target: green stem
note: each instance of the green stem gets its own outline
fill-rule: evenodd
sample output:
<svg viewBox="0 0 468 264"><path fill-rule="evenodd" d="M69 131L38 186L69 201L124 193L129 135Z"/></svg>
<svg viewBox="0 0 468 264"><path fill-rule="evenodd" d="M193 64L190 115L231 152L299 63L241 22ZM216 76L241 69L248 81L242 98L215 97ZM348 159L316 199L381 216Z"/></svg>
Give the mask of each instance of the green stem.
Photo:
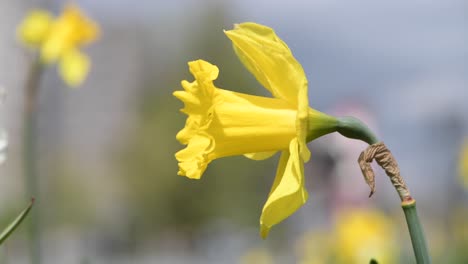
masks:
<svg viewBox="0 0 468 264"><path fill-rule="evenodd" d="M414 251L417 263L431 263L430 257L427 251L427 247L424 233L421 223L420 225L419 219L416 208L416 203L414 199L411 203L403 202L402 207L405 214L406 220L411 238L413 247L413 251Z"/></svg>
<svg viewBox="0 0 468 264"><path fill-rule="evenodd" d="M430 255L429 255L422 225L417 214L415 200L409 195L402 203L402 207L405 214L407 224L411 239L416 260L418 264L427 264L431 263ZM353 117L342 117L338 119L337 132L346 137L361 140L371 145L380 142L373 132L361 121Z"/></svg>
<svg viewBox="0 0 468 264"><path fill-rule="evenodd" d="M42 64L37 57L31 65L25 87L25 95L23 135L24 138L23 145L24 179L25 179L26 195L28 198L33 197L40 203L38 178L37 167L37 121L37 114L38 92L41 80L43 69ZM31 263L37 264L41 264L40 233L40 206L38 205L31 213L31 217L28 222L29 246Z"/></svg>
<svg viewBox="0 0 468 264"><path fill-rule="evenodd" d="M352 117L342 117L338 119L337 132L346 137L354 139L362 140L370 145L375 144L379 142L378 138L375 135L363 122L356 118Z"/></svg>

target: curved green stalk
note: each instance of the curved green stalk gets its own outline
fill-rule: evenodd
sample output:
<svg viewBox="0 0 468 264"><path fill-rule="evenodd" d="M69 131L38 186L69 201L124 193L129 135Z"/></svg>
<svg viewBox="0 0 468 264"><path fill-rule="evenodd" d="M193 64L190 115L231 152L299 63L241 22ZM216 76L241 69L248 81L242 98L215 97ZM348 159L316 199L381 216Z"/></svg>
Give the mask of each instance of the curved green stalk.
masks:
<svg viewBox="0 0 468 264"><path fill-rule="evenodd" d="M0 245L2 245L5 240L9 237L22 222L26 217L30 211L33 205L34 201L34 199L32 199L29 205L15 218L13 222L11 222L9 226L6 227L0 235Z"/></svg>
<svg viewBox="0 0 468 264"><path fill-rule="evenodd" d="M427 264L431 263L430 255L429 255L422 225L420 222L416 209L416 204L414 199L410 196L402 202L402 207L405 214L407 224L411 239L416 260L418 264ZM378 143L379 141L373 132L361 121L353 117L342 117L338 119L337 132L344 136L349 138L361 140L371 145Z"/></svg>
<svg viewBox="0 0 468 264"><path fill-rule="evenodd" d="M375 144L379 142L378 138L375 135L363 122L356 118L352 117L340 117L338 119L337 132L346 137L363 141L370 145Z"/></svg>

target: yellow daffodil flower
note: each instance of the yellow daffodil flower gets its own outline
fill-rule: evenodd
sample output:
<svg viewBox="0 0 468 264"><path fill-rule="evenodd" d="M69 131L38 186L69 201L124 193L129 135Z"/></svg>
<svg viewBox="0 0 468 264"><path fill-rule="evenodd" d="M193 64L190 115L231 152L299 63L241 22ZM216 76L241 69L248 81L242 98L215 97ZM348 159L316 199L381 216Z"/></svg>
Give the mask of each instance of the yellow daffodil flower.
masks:
<svg viewBox="0 0 468 264"><path fill-rule="evenodd" d="M464 142L460 153L459 168L460 181L465 189L468 190L468 137Z"/></svg>
<svg viewBox="0 0 468 264"><path fill-rule="evenodd" d="M360 209L354 208L340 214L337 218L337 222L335 228L335 232L333 240L336 247L336 251L337 263L368 263L373 258L380 263L396 263L398 260L398 252L394 232L392 229L392 224L388 217L382 213L375 210L367 209Z"/></svg>
<svg viewBox="0 0 468 264"><path fill-rule="evenodd" d="M214 87L213 81L218 77L219 70L216 66L202 60L193 61L188 63L190 71L195 78L194 82L182 81L183 91L175 91L173 95L184 102L185 106L181 111L188 115L185 127L175 137L187 147L175 154L179 164L179 174L192 179L199 179L211 161L218 158L237 155L242 155L255 160L266 159L278 151L282 152L274 182L260 218L261 236L265 238L271 227L291 215L307 201L307 192L304 187L304 162L309 161L310 153L305 143L335 130L337 119L308 107L307 80L304 71L287 46L275 33L271 28L253 23L243 23L224 33L232 42L236 53L244 65L275 98L269 98L239 93Z"/></svg>
<svg viewBox="0 0 468 264"><path fill-rule="evenodd" d="M302 264L318 264L331 263L330 260L332 259L334 246L335 245L332 237L326 227L321 226L320 229L316 229L303 233L302 237L296 242L297 246L298 259L297 263Z"/></svg>
<svg viewBox="0 0 468 264"><path fill-rule="evenodd" d="M245 254L240 257L239 262L239 263L244 264L253 264L251 263L260 264L270 264L274 263L273 257L272 255L267 249L263 248L250 248Z"/></svg>
<svg viewBox="0 0 468 264"><path fill-rule="evenodd" d="M95 40L99 34L98 26L92 21L85 16L77 6L70 4L65 7L62 14L56 20L48 11L42 10L34 10L30 12L19 26L17 34L20 40L29 47L36 48L40 51L40 56L41 62L48 64L58 62L58 67L59 73L65 82L70 86L76 86L82 83L85 79L89 71L91 62L87 56L79 51L79 47Z"/></svg>

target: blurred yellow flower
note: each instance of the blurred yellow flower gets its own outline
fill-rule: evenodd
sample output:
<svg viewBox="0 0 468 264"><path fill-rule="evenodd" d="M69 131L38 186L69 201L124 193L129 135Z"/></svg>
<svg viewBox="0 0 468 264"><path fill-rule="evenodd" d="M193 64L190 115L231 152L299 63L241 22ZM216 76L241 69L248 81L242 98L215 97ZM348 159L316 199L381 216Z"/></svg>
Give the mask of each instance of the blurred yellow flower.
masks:
<svg viewBox="0 0 468 264"><path fill-rule="evenodd" d="M262 248L253 248L240 257L239 263L242 264L274 264L273 257L266 249Z"/></svg>
<svg viewBox="0 0 468 264"><path fill-rule="evenodd" d="M177 134L177 139L188 147L176 153L176 157L179 162L179 174L194 179L199 179L211 161L218 158L236 155L243 155L256 161L271 157L277 151L282 151L275 180L268 198L264 206L260 220L261 232L262 237L266 237L271 227L288 217L304 204L307 198L307 193L304 187L304 162L309 161L310 153L305 142L334 131L337 123L336 119L308 107L307 79L301 66L293 56L287 45L279 38L271 28L253 23L243 23L230 30L225 32L232 42L236 53L245 66L265 88L273 94L274 98L261 97L233 92L215 87L213 82L218 76L219 71L217 67L203 60L189 62L190 71L195 78L194 82L182 81L183 91L177 91L173 94L186 104L182 111L188 115L185 127Z"/></svg>
<svg viewBox="0 0 468 264"><path fill-rule="evenodd" d="M364 209L350 209L337 217L334 237L337 263L368 263L372 258L377 260L380 263L398 263L398 252L393 231L391 222L387 216L376 210Z"/></svg>
<svg viewBox="0 0 468 264"><path fill-rule="evenodd" d="M335 244L329 231L321 229L322 230L315 229L304 233L301 238L297 242L298 259L297 263L302 264L320 264L331 263L333 252L334 246Z"/></svg>
<svg viewBox="0 0 468 264"><path fill-rule="evenodd" d="M454 209L450 217L450 225L452 233L450 238L455 245L461 248L468 248L468 207L462 205Z"/></svg>
<svg viewBox="0 0 468 264"><path fill-rule="evenodd" d="M99 34L99 29L96 24L85 16L77 6L69 4L65 8L60 16L54 19L52 15L47 11L43 10L34 10L30 12L19 26L17 32L19 39L25 44L30 47L39 49L41 61L47 64L58 61L58 65L59 73L65 82L70 86L76 86L82 83L85 79L89 71L91 62L87 56L79 51L79 47L95 40Z"/></svg>
<svg viewBox="0 0 468 264"><path fill-rule="evenodd" d="M461 183L462 183L464 188L468 190L468 137L464 142L460 153L459 168L459 172Z"/></svg>

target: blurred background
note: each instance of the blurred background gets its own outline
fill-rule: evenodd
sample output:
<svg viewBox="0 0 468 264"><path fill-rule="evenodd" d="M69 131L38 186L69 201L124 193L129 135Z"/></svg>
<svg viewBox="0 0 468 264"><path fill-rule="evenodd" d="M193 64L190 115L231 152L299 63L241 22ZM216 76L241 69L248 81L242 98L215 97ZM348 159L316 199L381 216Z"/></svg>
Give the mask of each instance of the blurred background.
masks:
<svg viewBox="0 0 468 264"><path fill-rule="evenodd" d="M377 174L377 191L371 199L356 160L366 145L331 134L311 143L312 158L305 168L309 202L285 222L274 227L266 241L258 235L260 213L274 178L278 157L256 162L238 156L213 161L201 180L195 181L177 175L175 152L183 148L174 137L184 125L186 116L178 111L183 105L171 95L173 91L181 89L180 80L194 80L188 70L187 61L202 58L220 67L217 87L246 93L269 96L237 59L223 31L240 22L251 21L271 26L289 46L308 75L310 106L333 115L353 115L367 122L392 151L418 205L434 263L468 263L468 176L462 177L460 153L468 131L468 2L464 0L410 1L381 1L361 0L349 2L323 0L305 1L254 1L176 0L172 1L85 0L76 2L85 13L101 26L101 37L85 49L94 62L88 79L78 90L66 87L53 66L45 71L39 96L39 151L40 197L33 210L41 210L43 263L367 263L372 256L382 263L414 263L410 241L398 197L382 170ZM22 117L25 79L33 57L16 39L15 30L28 11L40 7L58 14L67 1L0 1L0 85L8 94L0 108L1 124L9 133L8 159L0 169L0 223L3 227L27 203L22 172ZM26 229L21 227L1 249L1 263L28 263Z"/></svg>

